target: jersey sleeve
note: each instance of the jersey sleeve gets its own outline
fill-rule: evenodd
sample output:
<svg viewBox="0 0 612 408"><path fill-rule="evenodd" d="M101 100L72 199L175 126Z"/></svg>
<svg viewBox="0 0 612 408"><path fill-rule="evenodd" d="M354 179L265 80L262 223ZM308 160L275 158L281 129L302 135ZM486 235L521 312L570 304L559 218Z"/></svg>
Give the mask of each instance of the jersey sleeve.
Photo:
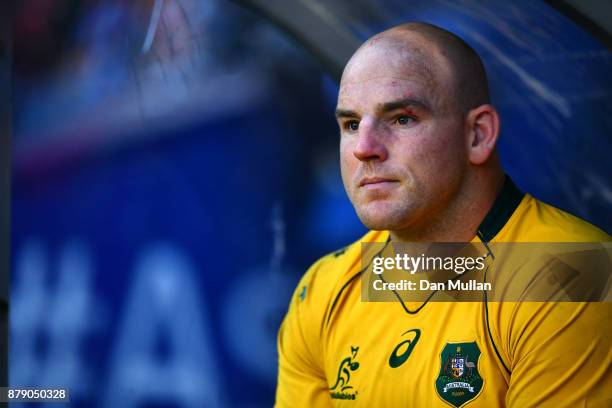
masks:
<svg viewBox="0 0 612 408"><path fill-rule="evenodd" d="M526 302L513 304L512 312L507 316L506 348L510 361L510 380L506 401L507 407L515 408L542 407L612 407L612 398L610 394L612 387L612 303L606 302L581 303L573 302Z"/></svg>
<svg viewBox="0 0 612 408"><path fill-rule="evenodd" d="M275 406L280 408L289 407L331 407L331 400L323 368L321 331L326 302L320 292L322 283L320 265L320 260L308 270L298 285L291 300L288 312L281 325L278 335L278 350L279 364Z"/></svg>

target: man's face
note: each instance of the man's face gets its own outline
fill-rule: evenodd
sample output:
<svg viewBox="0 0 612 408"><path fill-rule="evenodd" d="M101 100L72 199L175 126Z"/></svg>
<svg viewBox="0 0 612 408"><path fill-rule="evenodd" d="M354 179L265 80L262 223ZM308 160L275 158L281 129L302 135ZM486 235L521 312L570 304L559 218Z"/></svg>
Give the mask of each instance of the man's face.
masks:
<svg viewBox="0 0 612 408"><path fill-rule="evenodd" d="M425 225L427 221L439 216L451 205L460 187L468 164L463 117L458 111L458 103L454 102L449 69L444 59L421 42L410 48L379 42L359 50L346 67L341 83L336 114L341 131L340 150L342 176L345 188L362 222L370 229L400 231L416 225Z"/></svg>

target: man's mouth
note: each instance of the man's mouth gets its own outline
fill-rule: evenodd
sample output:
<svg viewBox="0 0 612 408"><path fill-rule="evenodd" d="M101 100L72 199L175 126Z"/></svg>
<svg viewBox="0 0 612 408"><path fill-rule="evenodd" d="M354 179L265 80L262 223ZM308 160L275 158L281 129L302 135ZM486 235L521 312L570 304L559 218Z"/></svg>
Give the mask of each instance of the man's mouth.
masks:
<svg viewBox="0 0 612 408"><path fill-rule="evenodd" d="M368 186L373 187L384 186L389 184L390 183L397 183L398 181L399 180L389 178L381 177L366 177L360 181L359 186L360 187Z"/></svg>

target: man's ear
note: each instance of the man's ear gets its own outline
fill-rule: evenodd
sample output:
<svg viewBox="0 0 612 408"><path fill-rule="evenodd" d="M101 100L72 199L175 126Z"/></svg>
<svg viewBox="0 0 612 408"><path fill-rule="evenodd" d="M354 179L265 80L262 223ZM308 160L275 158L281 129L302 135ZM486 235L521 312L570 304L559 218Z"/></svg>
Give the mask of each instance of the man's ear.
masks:
<svg viewBox="0 0 612 408"><path fill-rule="evenodd" d="M484 164L491 156L493 152L498 138L500 123L499 115L493 106L485 104L471 110L467 115L466 122L468 138L467 142L468 156L471 164L478 165Z"/></svg>

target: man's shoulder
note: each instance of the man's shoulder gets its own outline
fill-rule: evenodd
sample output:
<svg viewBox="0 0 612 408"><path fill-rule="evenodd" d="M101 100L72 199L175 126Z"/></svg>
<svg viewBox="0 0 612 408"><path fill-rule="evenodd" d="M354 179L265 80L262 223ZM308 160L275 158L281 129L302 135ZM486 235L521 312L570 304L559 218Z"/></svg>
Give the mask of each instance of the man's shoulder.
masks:
<svg viewBox="0 0 612 408"><path fill-rule="evenodd" d="M388 237L388 232L384 231L370 231L354 242L344 247L334 251L318 259L306 272L302 278L298 287L298 291L302 288L306 287L309 295L318 297L329 297L333 293L335 289L342 286L360 272L361 267L362 243L385 242Z"/></svg>
<svg viewBox="0 0 612 408"><path fill-rule="evenodd" d="M388 231L369 231L357 240L346 246L330 253L320 258L313 266L317 266L329 273L335 273L339 272L338 267L350 266L361 260L362 250L363 244L372 243L383 243L387 241L388 237Z"/></svg>
<svg viewBox="0 0 612 408"><path fill-rule="evenodd" d="M526 194L521 203L506 225L495 240L510 242L608 242L612 240L609 234L599 228L580 218Z"/></svg>

